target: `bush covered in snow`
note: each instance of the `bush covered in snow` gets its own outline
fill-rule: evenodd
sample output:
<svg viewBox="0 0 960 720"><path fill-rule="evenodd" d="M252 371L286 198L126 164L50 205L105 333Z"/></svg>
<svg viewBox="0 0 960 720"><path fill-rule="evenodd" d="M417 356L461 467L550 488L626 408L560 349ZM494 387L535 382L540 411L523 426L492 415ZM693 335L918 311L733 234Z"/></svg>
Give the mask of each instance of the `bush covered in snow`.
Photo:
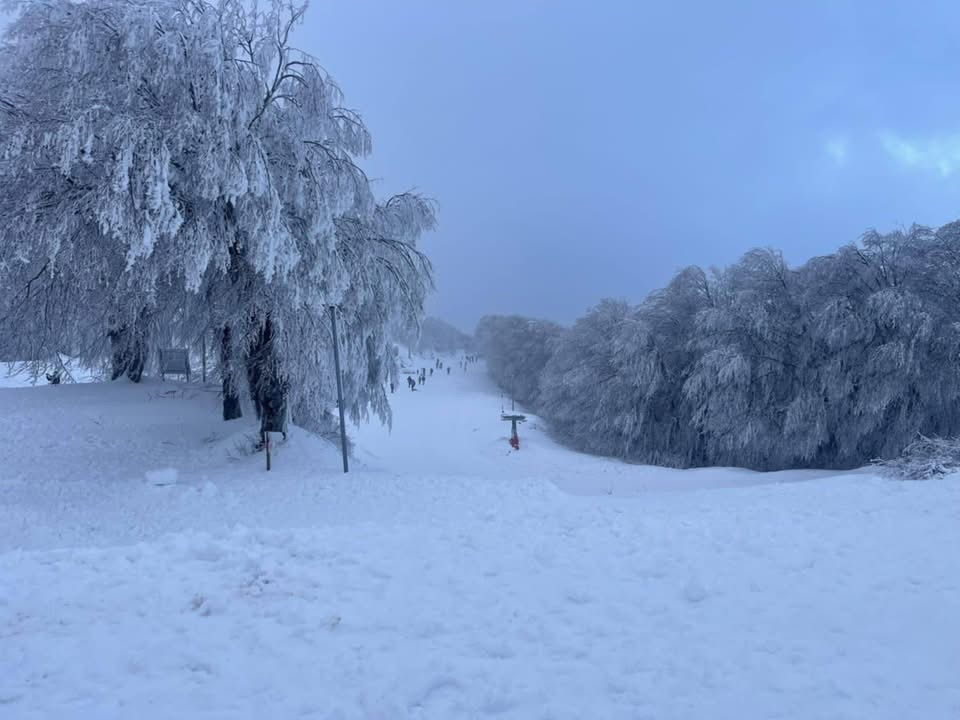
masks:
<svg viewBox="0 0 960 720"><path fill-rule="evenodd" d="M942 438L921 436L906 446L901 455L892 459L875 461L875 464L881 467L888 476L906 480L923 480L943 476L960 470L960 438Z"/></svg>

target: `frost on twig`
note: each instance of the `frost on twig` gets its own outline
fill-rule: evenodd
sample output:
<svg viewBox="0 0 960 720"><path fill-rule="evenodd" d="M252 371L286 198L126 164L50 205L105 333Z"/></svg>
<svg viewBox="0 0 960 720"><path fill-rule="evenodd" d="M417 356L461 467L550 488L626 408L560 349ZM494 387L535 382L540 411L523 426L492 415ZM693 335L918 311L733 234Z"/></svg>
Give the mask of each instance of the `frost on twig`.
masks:
<svg viewBox="0 0 960 720"><path fill-rule="evenodd" d="M873 463L881 468L885 475L899 479L910 480L924 480L948 475L960 469L960 438L942 438L919 435L917 439L910 443L897 458L877 460Z"/></svg>

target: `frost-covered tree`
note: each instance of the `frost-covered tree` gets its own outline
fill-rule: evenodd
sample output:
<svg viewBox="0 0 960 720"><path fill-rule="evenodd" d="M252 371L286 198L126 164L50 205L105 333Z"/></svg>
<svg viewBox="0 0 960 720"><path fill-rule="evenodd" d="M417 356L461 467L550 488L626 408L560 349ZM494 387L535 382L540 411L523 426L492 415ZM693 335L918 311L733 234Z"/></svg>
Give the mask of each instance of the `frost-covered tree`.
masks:
<svg viewBox="0 0 960 720"><path fill-rule="evenodd" d="M860 244L844 247L831 258L808 264L811 290L809 304L812 317L813 355L806 372L803 391L791 409L792 432L787 434L789 441L818 438L816 453L809 447L807 456L817 465L849 466L896 454L920 432L929 435L956 433L960 428L960 377L957 363L960 346L953 314L945 311L943 300L928 293L932 282L949 270L931 262L932 232L919 226L904 232L865 234Z"/></svg>
<svg viewBox="0 0 960 720"><path fill-rule="evenodd" d="M630 457L636 454L637 443L644 438L638 427L658 422L656 398L660 395L665 376L665 369L650 328L635 308L622 301L604 300L562 335L540 378L539 412L550 419L550 430L573 447L613 456Z"/></svg>
<svg viewBox="0 0 960 720"><path fill-rule="evenodd" d="M960 430L960 224L933 231L919 226L887 234L868 232L857 242L791 270L776 250L754 249L730 267L710 273L689 267L637 306L605 300L559 338L541 376L540 412L558 438L579 449L639 461L681 466L734 465L762 469L797 467L851 467L896 455L919 436L956 436Z"/></svg>
<svg viewBox="0 0 960 720"><path fill-rule="evenodd" d="M662 364L663 379L659 386L659 392L649 399L656 404L646 415L647 421L637 429L636 451L630 458L673 466L705 465L706 458L703 435L698 431L692 418L697 408L682 391L696 364L697 352L694 342L699 314L713 309L720 300L720 285L715 274L708 274L698 267L692 266L682 269L663 289L652 292L639 307L640 315L650 329L655 349Z"/></svg>
<svg viewBox="0 0 960 720"><path fill-rule="evenodd" d="M445 353L470 352L473 347L473 338L444 320L434 317L425 317L420 328L419 337L412 335L403 340L410 348L414 348L419 352L430 352Z"/></svg>
<svg viewBox="0 0 960 720"><path fill-rule="evenodd" d="M702 438L692 419L694 408L682 391L697 356L691 346L699 314L715 304L716 282L697 267L682 270L667 287L651 294L641 305L634 307L618 301L604 301L579 320L560 340L541 377L541 415L548 420L551 431L567 443L584 451L679 467L703 463Z"/></svg>
<svg viewBox="0 0 960 720"><path fill-rule="evenodd" d="M518 316L485 316L479 321L474 335L478 350L484 356L489 373L496 383L515 400L533 409L538 408L541 374L564 331L562 327L552 322Z"/></svg>
<svg viewBox="0 0 960 720"><path fill-rule="evenodd" d="M430 279L430 266L415 244L420 234L433 226L433 206L415 195L402 195L378 204L356 159L370 151L370 136L357 114L343 107L340 91L314 58L293 48L290 36L305 9L275 1L264 10L236 0L214 4L191 0L86 0L20 1L0 49L0 231L0 332L2 343L32 357L65 349L93 360L110 353L114 373L139 377L156 327L186 342L208 333L217 335L226 419L239 415L241 389L248 388L257 408L290 405L298 422L309 424L329 401L330 307L335 305L343 323L346 400L353 417L372 410L386 420L389 410L383 384L396 370L390 338L418 323Z"/></svg>
<svg viewBox="0 0 960 720"><path fill-rule="evenodd" d="M714 305L698 313L691 342L698 356L683 386L684 397L692 409L692 421L713 457L714 464L730 464L756 467L779 461L780 446L769 441L780 434L787 406L796 394L801 382L799 371L801 351L805 330L795 274L788 269L781 255L774 250L753 250L717 277Z"/></svg>

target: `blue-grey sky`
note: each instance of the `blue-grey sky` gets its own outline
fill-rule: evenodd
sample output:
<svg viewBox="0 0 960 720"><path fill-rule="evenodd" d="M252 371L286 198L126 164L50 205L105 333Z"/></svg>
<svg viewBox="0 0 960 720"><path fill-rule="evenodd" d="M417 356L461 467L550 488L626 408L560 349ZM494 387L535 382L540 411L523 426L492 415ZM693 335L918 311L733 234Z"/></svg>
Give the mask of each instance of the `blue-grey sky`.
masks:
<svg viewBox="0 0 960 720"><path fill-rule="evenodd" d="M934 225L960 218L960 4L949 2L807 0L800 2L548 0L314 0L297 43L320 58L374 134L374 155L364 164L385 193L415 188L439 201L440 228L422 244L435 262L438 289L429 309L469 330L481 314L516 312L569 322L605 295L638 301L686 264L728 264L752 246L776 245L793 264L854 239L869 226L886 229L916 221Z"/></svg>

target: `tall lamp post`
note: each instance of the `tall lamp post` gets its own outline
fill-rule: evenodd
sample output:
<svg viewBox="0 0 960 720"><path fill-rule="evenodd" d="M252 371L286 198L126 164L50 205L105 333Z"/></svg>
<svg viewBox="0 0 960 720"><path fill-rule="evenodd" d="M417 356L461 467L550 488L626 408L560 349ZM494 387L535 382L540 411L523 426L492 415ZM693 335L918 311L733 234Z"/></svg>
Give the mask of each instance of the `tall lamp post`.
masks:
<svg viewBox="0 0 960 720"><path fill-rule="evenodd" d="M345 425L343 396L337 328L336 315L337 308L331 305L329 309L331 317L337 391L340 428L343 469L344 473L348 473L348 464L347 443Z"/></svg>

